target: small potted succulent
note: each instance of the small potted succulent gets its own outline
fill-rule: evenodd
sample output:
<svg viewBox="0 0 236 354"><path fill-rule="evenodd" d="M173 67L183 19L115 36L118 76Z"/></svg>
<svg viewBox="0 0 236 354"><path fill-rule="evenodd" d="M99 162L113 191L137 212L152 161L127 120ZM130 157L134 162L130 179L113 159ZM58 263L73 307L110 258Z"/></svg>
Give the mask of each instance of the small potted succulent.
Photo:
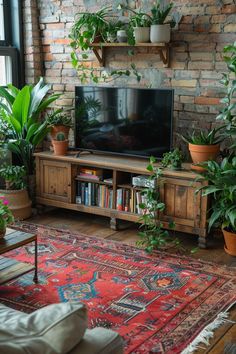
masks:
<svg viewBox="0 0 236 354"><path fill-rule="evenodd" d="M9 165L5 164L0 170L0 175L5 181L5 189L0 189L0 195L6 198L9 202L9 208L12 212L13 216L18 219L23 220L29 218L31 215L32 211L31 207L32 203L29 197L26 184L26 170L24 166L19 166Z"/></svg>
<svg viewBox="0 0 236 354"><path fill-rule="evenodd" d="M65 139L68 139L69 131L72 125L71 122L71 117L68 117L63 110L64 109L58 109L53 112L54 113L49 114L46 120L49 128L50 128L50 134L52 139L56 139L57 134L62 132L65 136Z"/></svg>
<svg viewBox="0 0 236 354"><path fill-rule="evenodd" d="M170 4L166 5L161 4L160 0L157 0L156 2L151 9L151 22L150 37L150 41L153 43L160 43L158 42L168 43L170 40L170 31L175 25L176 24L174 19L169 20L171 21L166 21L166 19L170 12L173 6L173 3L168 3Z"/></svg>
<svg viewBox="0 0 236 354"><path fill-rule="evenodd" d="M60 156L66 155L68 148L68 144L69 142L67 138L66 140L65 134L62 132L58 132L55 138L56 139L52 139L52 143L55 155Z"/></svg>
<svg viewBox="0 0 236 354"><path fill-rule="evenodd" d="M4 237L6 233L6 226L14 221L14 218L11 211L8 206L9 202L4 196L0 196L0 239Z"/></svg>
<svg viewBox="0 0 236 354"><path fill-rule="evenodd" d="M197 134L194 130L192 133L185 136L181 136L184 141L188 143L190 153L193 163L191 168L199 172L204 171L203 167L197 164L210 160L215 160L219 154L220 150L220 143L225 137L225 135L219 133L223 126L218 128L214 128L211 130L201 131Z"/></svg>
<svg viewBox="0 0 236 354"><path fill-rule="evenodd" d="M176 148L172 151L164 153L161 162L162 167L166 168L166 167L174 170L178 170L181 169L183 160L183 155L181 151L177 148Z"/></svg>

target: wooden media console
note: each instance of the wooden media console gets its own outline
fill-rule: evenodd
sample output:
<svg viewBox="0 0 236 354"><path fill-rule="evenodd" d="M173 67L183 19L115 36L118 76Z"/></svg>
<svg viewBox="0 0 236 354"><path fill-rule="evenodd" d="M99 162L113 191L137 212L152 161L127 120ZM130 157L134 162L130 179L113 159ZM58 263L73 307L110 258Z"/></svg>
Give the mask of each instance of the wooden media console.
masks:
<svg viewBox="0 0 236 354"><path fill-rule="evenodd" d="M41 152L35 154L36 162L36 183L37 187L36 198L37 204L42 205L52 206L80 211L109 217L111 221L111 227L116 229L117 225L117 219L139 222L140 216L135 208L129 205L123 210L117 203L117 193L128 195L132 203L138 194L141 188L134 187L132 184L132 177L140 175L147 175L150 173L145 169L148 163L148 159L119 156L115 156L84 152L77 157L77 152L71 152L65 156L56 156L51 152ZM198 239L199 247L206 248L207 226L207 198L195 193L196 189L207 183L195 173L190 170L190 164L185 163L182 170L163 169L163 182L160 187L161 199L166 204L165 212L159 216L166 229L169 221L174 221L175 225L175 230L186 233L198 235ZM96 190L99 197L94 198L86 195L84 200L81 199L81 188L90 192ZM86 173L80 173L81 170L86 172L86 168L92 170L99 171L100 177L96 177L86 178Z"/></svg>

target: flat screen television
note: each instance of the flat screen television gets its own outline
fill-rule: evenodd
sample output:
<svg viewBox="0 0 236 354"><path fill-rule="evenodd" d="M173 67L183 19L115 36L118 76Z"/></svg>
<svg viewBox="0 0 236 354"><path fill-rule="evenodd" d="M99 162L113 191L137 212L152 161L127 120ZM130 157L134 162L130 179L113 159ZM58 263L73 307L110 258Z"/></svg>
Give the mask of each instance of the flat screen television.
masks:
<svg viewBox="0 0 236 354"><path fill-rule="evenodd" d="M84 150L144 157L153 156L160 158L163 154L171 149L172 141L172 122L174 93L173 89L134 88L120 87L90 86L76 86L75 91L75 142L77 150Z"/></svg>

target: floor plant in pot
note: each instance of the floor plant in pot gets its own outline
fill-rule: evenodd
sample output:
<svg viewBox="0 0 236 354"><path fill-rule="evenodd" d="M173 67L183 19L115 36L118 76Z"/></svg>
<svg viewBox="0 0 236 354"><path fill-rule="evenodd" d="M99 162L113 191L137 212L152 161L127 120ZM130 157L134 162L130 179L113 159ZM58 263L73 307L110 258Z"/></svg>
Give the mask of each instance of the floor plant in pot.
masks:
<svg viewBox="0 0 236 354"><path fill-rule="evenodd" d="M193 163L191 168L199 172L204 171L204 168L197 164L210 160L215 160L219 154L220 150L220 142L224 141L225 136L222 132L223 126L218 128L213 128L212 130L202 131L197 133L194 131L191 133L181 137L188 145L190 153Z"/></svg>
<svg viewBox="0 0 236 354"><path fill-rule="evenodd" d="M32 202L29 198L26 181L26 171L24 166L5 165L0 169L0 175L5 181L5 189L0 191L0 196L5 197L9 202L9 208L14 216L16 218L21 220L26 219L30 217L32 212L31 207Z"/></svg>
<svg viewBox="0 0 236 354"><path fill-rule="evenodd" d="M8 147L18 158L20 163L25 166L29 189L31 190L30 186L34 184L34 177L35 169L33 153L34 153L35 149L43 140L49 131L49 129L46 121L41 119L41 114L61 95L55 94L47 94L51 87L45 84L42 77L36 85L25 85L21 90L11 84L6 87L0 87L0 113L1 119L7 123L11 131L11 136L12 140L8 143ZM33 200L33 190L31 196Z"/></svg>
<svg viewBox="0 0 236 354"><path fill-rule="evenodd" d="M4 196L0 196L0 239L4 237L6 232L6 228L8 224L12 223L14 220L14 218L11 211L8 206L9 202Z"/></svg>
<svg viewBox="0 0 236 354"><path fill-rule="evenodd" d="M201 191L203 196L210 195L212 196L212 206L210 211L209 224L209 231L213 225L221 226L224 235L225 243L225 251L231 255L236 256L236 156L231 156L223 159L220 164L214 161L209 161L201 164L204 168L204 173L202 173L203 177L208 181L209 185L203 187L198 191Z"/></svg>

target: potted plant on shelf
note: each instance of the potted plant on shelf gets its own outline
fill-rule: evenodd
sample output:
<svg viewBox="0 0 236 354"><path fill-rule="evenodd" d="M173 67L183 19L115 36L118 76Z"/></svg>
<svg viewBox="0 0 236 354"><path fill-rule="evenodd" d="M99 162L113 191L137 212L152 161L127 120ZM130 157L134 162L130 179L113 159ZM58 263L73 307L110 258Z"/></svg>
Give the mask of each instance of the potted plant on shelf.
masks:
<svg viewBox="0 0 236 354"><path fill-rule="evenodd" d="M111 8L108 6L102 8L96 12L80 12L76 14L75 22L68 37L72 40L70 44L74 51L79 48L83 51L87 51L92 43L97 42L105 42L105 35L108 23L108 18L112 16Z"/></svg>
<svg viewBox="0 0 236 354"><path fill-rule="evenodd" d="M60 109L56 110L47 116L46 121L50 130L50 134L52 139L55 139L58 133L62 132L64 135L66 140L67 138L68 140L69 131L72 125L71 118L63 112L63 109Z"/></svg>
<svg viewBox="0 0 236 354"><path fill-rule="evenodd" d="M174 170L178 170L181 169L183 160L183 155L181 151L177 148L176 148L172 151L164 153L161 162L162 167L166 168L166 167L170 168Z"/></svg>
<svg viewBox="0 0 236 354"><path fill-rule="evenodd" d="M150 16L147 14L141 11L141 10L137 11L128 6L120 4L119 4L117 8L119 10L127 10L132 14L130 18L129 25L127 30L128 38L128 42L131 46L132 45L136 43L145 43L150 41ZM134 42L133 40L134 37Z"/></svg>
<svg viewBox="0 0 236 354"><path fill-rule="evenodd" d="M161 0L157 0L156 2L151 9L151 23L150 36L150 40L152 43L156 43L160 42L167 43L170 41L170 30L174 27L176 23L174 19L169 20L171 21L166 21L166 19L170 12L173 6L173 3L169 3L168 5L161 4Z"/></svg>
<svg viewBox="0 0 236 354"><path fill-rule="evenodd" d="M62 132L58 132L55 138L56 139L52 139L52 143L55 155L60 156L66 155L68 148L68 144L69 142L67 138L66 140L65 134Z"/></svg>
<svg viewBox="0 0 236 354"><path fill-rule="evenodd" d="M22 220L30 217L32 212L31 207L32 202L29 198L28 192L26 186L26 171L24 166L5 165L0 170L0 175L5 181L5 189L0 190L0 195L6 198L9 202L9 208L12 212L15 218Z"/></svg>
<svg viewBox="0 0 236 354"><path fill-rule="evenodd" d="M218 128L213 128L212 130L208 130L205 132L201 130L198 134L194 131L190 134L181 137L184 141L188 143L190 153L193 163L191 168L199 172L204 171L203 167L198 165L199 163L210 160L215 160L219 154L220 150L220 142L222 142L226 135L218 133L224 128L222 126Z"/></svg>
<svg viewBox="0 0 236 354"><path fill-rule="evenodd" d="M225 243L225 251L231 255L236 256L236 156L224 158L220 164L214 161L208 161L201 164L204 168L204 172L203 175L205 179L209 184L199 189L202 193L203 196L212 195L212 204L210 212L211 212L209 220L209 231L213 225L221 226L223 232Z"/></svg>
<svg viewBox="0 0 236 354"><path fill-rule="evenodd" d="M9 202L4 196L0 196L0 239L4 237L6 233L6 226L14 221L14 218L11 211L8 206Z"/></svg>

